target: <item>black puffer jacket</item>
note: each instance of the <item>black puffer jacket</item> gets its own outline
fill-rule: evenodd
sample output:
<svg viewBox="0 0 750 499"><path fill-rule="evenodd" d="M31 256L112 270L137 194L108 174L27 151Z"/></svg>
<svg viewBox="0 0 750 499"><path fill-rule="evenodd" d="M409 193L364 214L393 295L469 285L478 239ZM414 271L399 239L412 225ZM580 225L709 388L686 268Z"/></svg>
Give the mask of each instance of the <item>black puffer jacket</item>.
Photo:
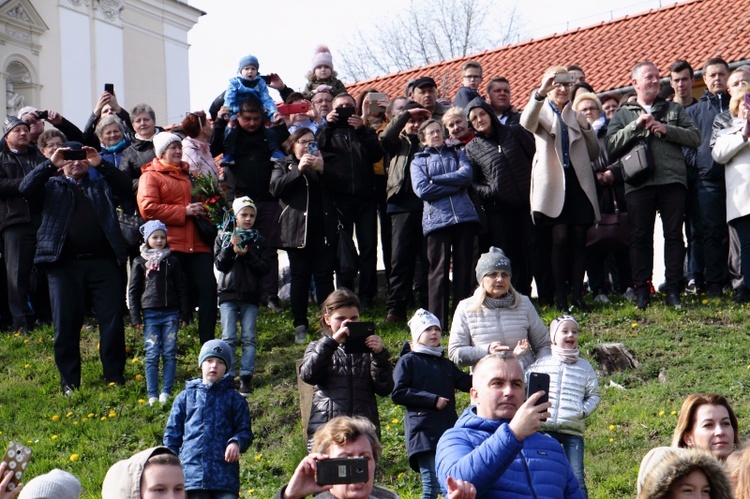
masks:
<svg viewBox="0 0 750 499"><path fill-rule="evenodd" d="M466 108L467 119L471 110L481 106L492 118L492 133L487 135L475 132L475 138L465 146L464 151L474 169L474 178L473 187L483 202L485 208L502 207L527 208L529 204L529 195L531 172L531 161L535 152L534 137L519 124L502 125L495 116L491 107L481 99L473 99Z"/></svg>
<svg viewBox="0 0 750 499"><path fill-rule="evenodd" d="M146 276L145 260L140 256L136 257L133 261L128 289L128 299L132 324L142 324L141 316L143 309L162 308L179 309L180 319L189 323L191 318L187 283L178 258L171 254L161 261L158 271L152 271Z"/></svg>
<svg viewBox="0 0 750 499"><path fill-rule="evenodd" d="M365 416L376 426L380 434L377 401L374 395L389 396L394 386L393 375L393 368L389 360L389 352L384 348L379 354L346 354L343 348L330 335L308 344L300 370L300 378L306 383L315 385L310 418L307 429L308 438L312 438L316 430L332 418L339 416Z"/></svg>
<svg viewBox="0 0 750 499"><path fill-rule="evenodd" d="M35 145L30 144L26 152L21 154L11 152L6 144L2 144L2 150L0 150L0 233L9 226L27 223L33 220L31 215L38 226L41 218L41 202L37 199L27 201L20 193L19 188L24 177L46 159Z"/></svg>
<svg viewBox="0 0 750 499"><path fill-rule="evenodd" d="M377 136L372 128L368 126L363 126L358 129L327 124L321 128L317 138L321 152L332 155L332 161L327 162L326 166L335 169L347 182L344 189L339 190L339 195L363 197L375 200L375 188L373 164L382 159L383 153Z"/></svg>
<svg viewBox="0 0 750 499"><path fill-rule="evenodd" d="M688 169L692 167L696 169L699 180L704 182L719 183L723 188L725 166L713 161L710 145L714 120L716 116L728 109L730 97L727 93L713 94L706 90L698 103L687 108L686 111L699 129L701 134L701 142L698 148L683 148Z"/></svg>
<svg viewBox="0 0 750 499"><path fill-rule="evenodd" d="M228 235L220 233L216 240L214 250L216 268L220 273L218 279L218 296L220 304L225 302L236 301L258 305L261 292L261 279L271 270L271 254L274 250L269 249L264 238L259 235L257 239L247 245L248 251L245 255L236 255Z"/></svg>
<svg viewBox="0 0 750 499"><path fill-rule="evenodd" d="M134 137L130 146L123 151L121 158L119 169L124 172L132 179L133 193L135 195L138 189L138 180L141 175L141 167L146 164L150 163L155 157L154 146L152 140L142 140ZM163 131L161 127L156 127L155 135Z"/></svg>

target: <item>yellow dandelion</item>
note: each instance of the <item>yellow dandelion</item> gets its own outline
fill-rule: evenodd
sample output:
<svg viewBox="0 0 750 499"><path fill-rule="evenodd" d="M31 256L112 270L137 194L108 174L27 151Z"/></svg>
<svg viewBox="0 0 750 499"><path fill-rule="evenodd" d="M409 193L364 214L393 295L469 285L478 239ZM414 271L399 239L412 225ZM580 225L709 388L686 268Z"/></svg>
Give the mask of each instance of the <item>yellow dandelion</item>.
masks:
<svg viewBox="0 0 750 499"><path fill-rule="evenodd" d="M90 413L86 416L89 418L93 418L94 416L94 414L92 413Z"/></svg>
<svg viewBox="0 0 750 499"><path fill-rule="evenodd" d="M138 358L136 357L134 357L131 361L131 363L135 363L134 364L138 362Z"/></svg>
<svg viewBox="0 0 750 499"><path fill-rule="evenodd" d="M390 422L393 424L398 424L399 422L399 420L398 419L394 419Z"/></svg>
<svg viewBox="0 0 750 499"><path fill-rule="evenodd" d="M113 410L109 412L108 417L111 418L115 418L117 415L115 411Z"/></svg>
<svg viewBox="0 0 750 499"><path fill-rule="evenodd" d="M664 410L660 411L659 411L658 415L661 416L662 416L666 413L665 412Z"/></svg>
<svg viewBox="0 0 750 499"><path fill-rule="evenodd" d="M141 374L137 374L135 377L135 379L140 381L141 379L142 381L143 377Z"/></svg>
<svg viewBox="0 0 750 499"><path fill-rule="evenodd" d="M616 430L615 429L615 425L611 424L609 426L609 430L612 431Z"/></svg>
<svg viewBox="0 0 750 499"><path fill-rule="evenodd" d="M397 475L398 480L399 479L401 479L406 475L402 472Z"/></svg>
<svg viewBox="0 0 750 499"><path fill-rule="evenodd" d="M53 440L57 440L58 439L58 435L55 434L51 436L52 441Z"/></svg>
<svg viewBox="0 0 750 499"><path fill-rule="evenodd" d="M389 429L390 431L390 425L387 425L385 429L388 431Z"/></svg>
<svg viewBox="0 0 750 499"><path fill-rule="evenodd" d="M30 367L30 364L25 364L24 368L27 369L31 368Z"/></svg>
<svg viewBox="0 0 750 499"><path fill-rule="evenodd" d="M70 410L66 415L66 417L70 418L73 414L72 410L71 412Z"/></svg>
<svg viewBox="0 0 750 499"><path fill-rule="evenodd" d="M260 453L256 455L254 456L256 457L254 457L256 461L260 461L262 459L263 455L264 454Z"/></svg>
<svg viewBox="0 0 750 499"><path fill-rule="evenodd" d="M100 343L97 343L97 350L101 349L100 348Z"/></svg>
<svg viewBox="0 0 750 499"><path fill-rule="evenodd" d="M105 416L103 416L99 419L102 421L106 421L107 417Z"/></svg>
<svg viewBox="0 0 750 499"><path fill-rule="evenodd" d="M88 421L88 418L85 417L81 419L81 422L84 423Z"/></svg>
<svg viewBox="0 0 750 499"><path fill-rule="evenodd" d="M140 404L145 404L146 402L146 400L142 399L138 399L137 403L138 402Z"/></svg>
<svg viewBox="0 0 750 499"><path fill-rule="evenodd" d="M112 387L113 387L117 384L114 381L113 382L109 382L109 386Z"/></svg>
<svg viewBox="0 0 750 499"><path fill-rule="evenodd" d="M31 341L27 338L26 340L25 338L23 343L26 344L30 342Z"/></svg>
<svg viewBox="0 0 750 499"><path fill-rule="evenodd" d="M675 415L677 414L677 411L673 410L670 414L674 416Z"/></svg>
<svg viewBox="0 0 750 499"><path fill-rule="evenodd" d="M38 340L38 343L42 343L42 339L40 337Z"/></svg>
<svg viewBox="0 0 750 499"><path fill-rule="evenodd" d="M610 443L614 442L614 440L615 439L611 438L609 440Z"/></svg>
<svg viewBox="0 0 750 499"><path fill-rule="evenodd" d="M701 303L704 305L708 304L709 302L709 300L707 299L703 299Z"/></svg>
<svg viewBox="0 0 750 499"><path fill-rule="evenodd" d="M639 325L638 324L637 322L633 322L632 324L631 322L631 327L634 328L635 328Z"/></svg>
<svg viewBox="0 0 750 499"><path fill-rule="evenodd" d="M21 335L20 333L16 332L14 335L14 337L20 337Z"/></svg>
<svg viewBox="0 0 750 499"><path fill-rule="evenodd" d="M54 415L53 415L51 419L53 420L51 421L58 421L60 418L60 416L56 414Z"/></svg>
<svg viewBox="0 0 750 499"><path fill-rule="evenodd" d="M70 457L70 461L73 462L75 462L79 460L80 459L80 455L78 454L72 454Z"/></svg>
<svg viewBox="0 0 750 499"><path fill-rule="evenodd" d="M73 425L78 425L79 424L78 421L75 421L74 420Z"/></svg>
<svg viewBox="0 0 750 499"><path fill-rule="evenodd" d="M253 489L249 489L248 492L250 494L252 494L256 491Z"/></svg>

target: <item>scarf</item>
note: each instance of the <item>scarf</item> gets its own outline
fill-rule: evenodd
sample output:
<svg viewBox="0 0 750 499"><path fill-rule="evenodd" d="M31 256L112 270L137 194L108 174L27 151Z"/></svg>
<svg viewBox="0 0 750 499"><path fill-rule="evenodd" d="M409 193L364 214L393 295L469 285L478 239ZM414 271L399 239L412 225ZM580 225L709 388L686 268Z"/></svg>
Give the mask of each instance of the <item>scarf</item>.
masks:
<svg viewBox="0 0 750 499"><path fill-rule="evenodd" d="M240 242L239 246L243 248L249 246L249 244L257 242L260 235L257 229L252 228L250 229L241 229L237 228L233 231L225 231L222 235L222 246L227 247L231 244L230 241L232 236L236 234L240 236Z"/></svg>
<svg viewBox="0 0 750 499"><path fill-rule="evenodd" d="M146 273L146 277L148 277L151 271L159 271L161 261L165 258L170 255L171 251L168 247L160 250L149 248L145 242L140 249L140 255L145 261Z"/></svg>
<svg viewBox="0 0 750 499"><path fill-rule="evenodd" d="M576 363L579 359L579 349L564 349L553 344L551 347L551 352L553 356L558 360L564 363L571 364Z"/></svg>
<svg viewBox="0 0 750 499"><path fill-rule="evenodd" d="M431 347L419 344L415 344L411 346L412 352L430 355L438 357L442 356L444 350L442 346L435 347Z"/></svg>
<svg viewBox="0 0 750 499"><path fill-rule="evenodd" d="M114 153L120 152L122 150L128 145L128 142L124 137L121 141L114 145L109 147L106 147L102 146L102 150L107 152Z"/></svg>
<svg viewBox="0 0 750 499"><path fill-rule="evenodd" d="M487 295L484 300L483 305L489 309L506 308L512 306L515 302L515 295L512 293L507 293L506 295L499 298L493 298Z"/></svg>

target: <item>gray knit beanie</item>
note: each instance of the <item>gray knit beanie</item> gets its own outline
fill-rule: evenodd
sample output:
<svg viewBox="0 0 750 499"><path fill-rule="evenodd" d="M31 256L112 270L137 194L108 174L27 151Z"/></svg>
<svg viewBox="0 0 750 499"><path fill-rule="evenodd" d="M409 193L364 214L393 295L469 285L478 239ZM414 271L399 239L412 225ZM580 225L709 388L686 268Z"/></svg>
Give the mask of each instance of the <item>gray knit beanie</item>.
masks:
<svg viewBox="0 0 750 499"><path fill-rule="evenodd" d="M80 497L81 485L78 479L73 475L68 472L58 469L54 469L47 473L37 476L24 485L18 497L20 499L77 499Z"/></svg>
<svg viewBox="0 0 750 499"><path fill-rule="evenodd" d="M475 271L476 273L477 282L481 283L483 277L488 274L500 270L504 270L512 275L510 259L504 254L503 250L496 247L491 247L487 252L482 254L478 260Z"/></svg>
<svg viewBox="0 0 750 499"><path fill-rule="evenodd" d="M232 366L232 356L231 349L227 343L219 339L213 339L204 343L200 351L198 366L200 367L205 360L210 357L216 357L222 360L226 364L227 372L231 372Z"/></svg>

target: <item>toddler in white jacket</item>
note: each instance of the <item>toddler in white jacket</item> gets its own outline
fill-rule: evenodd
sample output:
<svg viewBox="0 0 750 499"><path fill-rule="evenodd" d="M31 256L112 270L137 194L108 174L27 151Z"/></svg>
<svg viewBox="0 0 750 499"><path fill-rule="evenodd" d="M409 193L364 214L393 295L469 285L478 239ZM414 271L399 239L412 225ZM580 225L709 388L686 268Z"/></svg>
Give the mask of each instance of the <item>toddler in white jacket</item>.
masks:
<svg viewBox="0 0 750 499"><path fill-rule="evenodd" d="M594 412L600 401L600 393L596 373L588 361L579 357L578 341L580 332L578 323L572 316L564 315L553 320L550 325L550 334L552 355L540 358L527 371L546 373L550 375L549 401L553 404L549 411L551 416L542 426L542 431L558 440L561 444L578 480L584 497L588 497L584 479L584 443L583 434L585 427L584 420Z"/></svg>

